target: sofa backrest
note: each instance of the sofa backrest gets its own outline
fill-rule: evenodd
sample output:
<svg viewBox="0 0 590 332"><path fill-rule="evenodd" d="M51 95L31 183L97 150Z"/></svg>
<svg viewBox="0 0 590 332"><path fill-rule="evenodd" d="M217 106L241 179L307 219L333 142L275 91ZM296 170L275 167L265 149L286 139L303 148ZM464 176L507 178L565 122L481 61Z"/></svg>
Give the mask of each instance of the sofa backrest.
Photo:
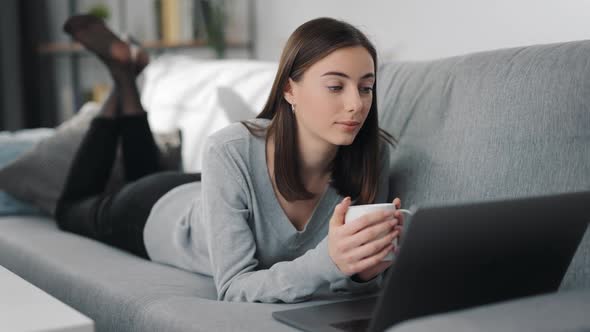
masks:
<svg viewBox="0 0 590 332"><path fill-rule="evenodd" d="M391 171L392 196L400 196L406 207L416 203L438 203L507 198L563 192L590 190L590 41L579 41L490 51L425 62L398 62L384 64L380 67L378 86L380 125L400 141L392 156ZM590 286L590 234L588 231L573 265L578 264L569 274L566 282L575 287Z"/></svg>

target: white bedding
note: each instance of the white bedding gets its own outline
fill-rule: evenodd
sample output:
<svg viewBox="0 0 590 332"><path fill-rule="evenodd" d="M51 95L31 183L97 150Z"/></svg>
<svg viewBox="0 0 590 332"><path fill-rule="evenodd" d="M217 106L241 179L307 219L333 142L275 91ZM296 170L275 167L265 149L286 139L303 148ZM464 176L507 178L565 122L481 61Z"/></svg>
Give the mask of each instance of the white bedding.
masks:
<svg viewBox="0 0 590 332"><path fill-rule="evenodd" d="M277 63L248 60L202 60L183 55L164 55L153 61L144 71L141 97L143 105L149 114L149 120L153 131L169 131L175 128L181 128L183 139L182 153L184 170L188 172L197 172L201 170L201 152L204 138L231 123L255 117L262 109L269 94L277 68Z"/></svg>

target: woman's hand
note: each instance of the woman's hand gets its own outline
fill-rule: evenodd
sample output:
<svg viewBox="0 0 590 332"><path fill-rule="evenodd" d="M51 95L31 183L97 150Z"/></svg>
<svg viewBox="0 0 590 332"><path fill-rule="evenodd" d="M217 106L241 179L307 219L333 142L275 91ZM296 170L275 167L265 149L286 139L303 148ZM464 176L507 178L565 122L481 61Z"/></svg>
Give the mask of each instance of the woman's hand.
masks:
<svg viewBox="0 0 590 332"><path fill-rule="evenodd" d="M358 278L363 281L368 281L372 279L381 273L386 269L390 267L393 262L390 260L381 262L375 266L362 271L357 274ZM394 218L398 220L398 224L394 227L399 232L397 236L398 244L401 238L402 227L404 223L404 218L402 212L396 210L394 214ZM397 197L393 202L397 209L401 209L401 200ZM393 248L394 252L397 248Z"/></svg>
<svg viewBox="0 0 590 332"><path fill-rule="evenodd" d="M403 219L398 211L377 211L364 215L354 222L345 224L344 220L346 212L352 201L348 197L336 206L330 222L328 238L329 255L343 274L350 276L357 274L360 279L364 281L370 280L391 265L391 261L381 261L384 257L394 249L392 243L393 239L399 236ZM397 206L401 205L401 201L397 199L393 201Z"/></svg>

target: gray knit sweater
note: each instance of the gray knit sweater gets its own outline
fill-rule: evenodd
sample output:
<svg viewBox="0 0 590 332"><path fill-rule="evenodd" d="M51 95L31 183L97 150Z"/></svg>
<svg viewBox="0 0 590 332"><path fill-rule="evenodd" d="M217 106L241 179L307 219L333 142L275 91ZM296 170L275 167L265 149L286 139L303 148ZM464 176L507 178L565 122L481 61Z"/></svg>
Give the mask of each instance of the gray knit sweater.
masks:
<svg viewBox="0 0 590 332"><path fill-rule="evenodd" d="M323 286L328 286L333 291L367 292L377 289L381 282L381 276L366 283L356 283L341 272L329 257L327 243L329 223L335 205L343 199L331 185L320 200L305 228L298 232L288 219L276 198L266 164L265 140L250 134L243 124L235 123L210 136L205 144L202 173L202 182L185 184L170 191L154 205L144 230L144 238L147 251L151 260L213 277L220 300L258 302L298 302L308 299ZM386 202L388 180L383 178L376 202ZM270 121L258 119L252 121L266 127Z"/></svg>

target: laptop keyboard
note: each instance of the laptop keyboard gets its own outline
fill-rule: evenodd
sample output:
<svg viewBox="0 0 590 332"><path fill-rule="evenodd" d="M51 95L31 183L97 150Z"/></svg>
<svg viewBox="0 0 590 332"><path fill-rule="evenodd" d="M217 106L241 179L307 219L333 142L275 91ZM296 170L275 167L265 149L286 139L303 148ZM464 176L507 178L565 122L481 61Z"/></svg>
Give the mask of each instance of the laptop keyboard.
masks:
<svg viewBox="0 0 590 332"><path fill-rule="evenodd" d="M339 329L343 331L352 332L363 332L367 331L369 327L370 319L356 319L358 320L353 320L342 322L330 324L333 327Z"/></svg>

